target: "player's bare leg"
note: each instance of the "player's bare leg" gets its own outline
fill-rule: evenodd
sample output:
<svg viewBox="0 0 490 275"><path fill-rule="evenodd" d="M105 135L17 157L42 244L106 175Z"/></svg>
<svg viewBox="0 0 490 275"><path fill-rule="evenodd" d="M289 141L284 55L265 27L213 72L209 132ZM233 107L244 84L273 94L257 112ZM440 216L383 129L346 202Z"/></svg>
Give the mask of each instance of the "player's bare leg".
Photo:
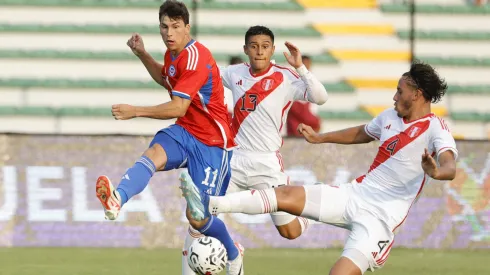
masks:
<svg viewBox="0 0 490 275"><path fill-rule="evenodd" d="M362 275L362 273L359 267L347 257L340 257L331 269L329 275Z"/></svg>
<svg viewBox="0 0 490 275"><path fill-rule="evenodd" d="M292 240L297 238L302 235L304 231L308 228L309 224L309 223L308 219L301 217L297 217L292 221L284 225L276 226L276 228L281 236L287 239Z"/></svg>
<svg viewBox="0 0 490 275"><path fill-rule="evenodd" d="M113 185L107 176L100 176L96 182L96 195L104 208L105 214L105 218L109 220L115 220L118 216L122 206L128 198L128 194L121 194ZM155 144L146 150L138 162L152 170L154 169L153 173L156 171L161 170L165 167L167 160L167 156L165 151L162 146L158 144ZM122 180L131 180L128 171L122 178ZM137 194L142 191L137 190ZM144 184L143 189L147 186ZM121 197L125 195L125 198Z"/></svg>
<svg viewBox="0 0 490 275"><path fill-rule="evenodd" d="M229 194L225 196L219 197L210 196L198 190L192 182L181 181L181 188L188 192L185 197L188 202L191 214L196 220L220 213L239 213L252 214L273 213L279 211L286 212L290 214L318 221L320 217L320 203L319 198L314 198L317 194L313 194L317 187L311 186L284 186L269 189L245 191ZM347 257L341 257L330 271L330 275L358 275L362 274L360 267ZM354 253L355 258L363 265L368 263L364 255ZM368 266L363 269L366 270Z"/></svg>
<svg viewBox="0 0 490 275"><path fill-rule="evenodd" d="M252 214L273 213L278 211L282 211L297 216L301 216L306 203L306 193L304 187L300 186L284 186L261 190L244 191L230 194L218 197L208 195L197 188L189 177L184 177L184 172L181 178L181 186L184 196L188 203L190 214L195 221L204 220L219 213L237 213Z"/></svg>

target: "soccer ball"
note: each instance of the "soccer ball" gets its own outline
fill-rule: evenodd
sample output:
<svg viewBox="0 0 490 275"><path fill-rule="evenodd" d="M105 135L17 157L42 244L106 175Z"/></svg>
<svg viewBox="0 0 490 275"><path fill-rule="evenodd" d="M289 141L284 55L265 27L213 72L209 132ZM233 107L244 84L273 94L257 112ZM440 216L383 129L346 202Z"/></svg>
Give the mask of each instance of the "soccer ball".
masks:
<svg viewBox="0 0 490 275"><path fill-rule="evenodd" d="M225 247L220 241L212 237L205 236L194 240L188 250L188 263L191 269L195 272L200 275L213 275L218 274L224 269L228 259Z"/></svg>

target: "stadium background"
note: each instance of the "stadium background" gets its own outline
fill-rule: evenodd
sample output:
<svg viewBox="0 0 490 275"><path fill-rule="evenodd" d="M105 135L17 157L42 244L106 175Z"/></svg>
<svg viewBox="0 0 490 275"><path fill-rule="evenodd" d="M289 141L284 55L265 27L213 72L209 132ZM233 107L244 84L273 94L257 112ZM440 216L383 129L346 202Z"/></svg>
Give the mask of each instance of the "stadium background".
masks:
<svg viewBox="0 0 490 275"><path fill-rule="evenodd" d="M148 189L125 207L122 220L112 223L103 221L102 212L93 194L92 181L102 172L117 179L147 145L151 134L173 122L139 119L115 122L110 115L110 105L116 103L148 105L169 100L168 94L153 83L144 68L125 45L132 31L142 33L147 49L159 60L164 50L158 31L157 10L162 1L146 0L0 0L0 133L0 258L1 274L85 274L116 273L180 274L180 249L186 224L181 214L184 204L177 187L177 171L157 175ZM482 1L444 0L416 0L414 57L432 63L449 83L450 89L444 100L432 110L445 119L458 141L459 154L457 179L449 183L430 182L398 235L392 255L381 274L490 274L490 269L482 266L488 258L490 243L490 49L490 6ZM220 64L226 65L230 55L241 54L244 33L248 26L258 24L269 26L276 34L276 62L283 64L283 42L289 40L313 57L313 72L326 86L330 94L329 102L315 110L322 117L322 132L365 123L391 104L398 77L408 69L410 58L410 6L403 1L389 0L297 0L215 0L200 2L197 16L190 19L197 28L197 39L209 47ZM233 236L247 246L247 274L323 274L338 256L346 231L321 224L313 224L307 234L294 241L281 240L266 216L236 215L224 216ZM376 144L349 147L332 145L312 146L299 139L286 138L282 151L287 171L295 184L310 184L316 181L343 183L365 172L375 152ZM115 268L106 262L117 262Z"/></svg>

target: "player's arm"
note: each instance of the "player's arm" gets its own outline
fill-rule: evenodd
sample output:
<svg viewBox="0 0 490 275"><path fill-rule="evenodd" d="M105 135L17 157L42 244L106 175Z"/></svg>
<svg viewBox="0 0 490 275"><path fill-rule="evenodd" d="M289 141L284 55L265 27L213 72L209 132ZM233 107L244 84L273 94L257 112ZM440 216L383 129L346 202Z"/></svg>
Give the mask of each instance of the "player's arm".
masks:
<svg viewBox="0 0 490 275"><path fill-rule="evenodd" d="M134 106L122 104L123 105L114 105L112 109L113 116L117 119L123 120L138 117L144 117L163 120L181 117L185 115L190 105L192 100L197 94L199 90L206 82L208 77L209 71L203 62L204 65L199 66L195 69L187 68L187 63L179 64L179 69L183 72L179 78L173 90L170 91L172 100L168 102L154 106Z"/></svg>
<svg viewBox="0 0 490 275"><path fill-rule="evenodd" d="M302 124L298 125L298 130L305 138L308 142L313 143L326 143L349 144L355 144L368 143L374 140L378 140L380 139L383 122L390 109L387 109L379 115L371 120L368 124L358 126L336 131L319 134L317 133L309 126Z"/></svg>
<svg viewBox="0 0 490 275"><path fill-rule="evenodd" d="M163 120L181 117L185 115L190 105L191 101L190 99L186 99L181 97L173 96L171 101L158 105L154 106L140 107L135 107L135 111L136 117L143 117Z"/></svg>
<svg viewBox="0 0 490 275"><path fill-rule="evenodd" d="M458 154L455 141L447 125L443 119L439 119L439 123L432 124L430 129L431 135L429 147L434 154L429 154L429 149L424 149L421 164L425 173L434 179L441 180L453 180L456 174L456 161ZM438 161L439 167L437 164Z"/></svg>
<svg viewBox="0 0 490 275"><path fill-rule="evenodd" d="M155 60L149 53L145 51L145 52L141 53L138 57L145 67L150 75L153 79L156 82L162 86L166 87L165 84L164 78L162 77L162 73L163 65Z"/></svg>
<svg viewBox="0 0 490 275"><path fill-rule="evenodd" d="M142 37L136 33L131 36L131 37L127 42L127 44L133 52L141 61L147 70L154 81L163 86L166 87L164 84L164 80L162 76L162 71L163 65L156 61L145 49Z"/></svg>
<svg viewBox="0 0 490 275"><path fill-rule="evenodd" d="M206 67L201 66L196 69L187 69L183 66L180 66L183 72L176 84L174 88L171 92L172 96L172 100L169 102L155 106L149 107L136 107L136 117L145 117L157 119L168 119L181 117L185 115L190 105L192 100L197 94L199 90L205 83L208 77L208 73Z"/></svg>
<svg viewBox="0 0 490 275"><path fill-rule="evenodd" d="M328 93L325 87L311 72L307 70L306 66L302 65L302 66L296 69L300 77L301 81L295 85L298 92L300 96L300 99L308 101L315 104L320 105L324 104L328 99Z"/></svg>
<svg viewBox="0 0 490 275"><path fill-rule="evenodd" d="M295 90L294 95L294 100L306 100L312 103L320 105L324 104L328 98L328 94L324 86L306 67L303 63L301 54L298 48L289 42L286 42L285 44L291 54L284 52L284 55L288 63L295 68L300 78L301 79L293 79L292 84Z"/></svg>
<svg viewBox="0 0 490 275"><path fill-rule="evenodd" d="M190 58L182 58L183 61L179 62L177 66L177 69L182 72L177 82L171 91L172 99L170 102L151 107L139 107L137 110L137 116L158 119L165 119L178 118L185 115L190 105L193 98L197 95L199 91L204 85L208 79L210 69L207 68L204 57L194 53L186 52L186 54L191 55Z"/></svg>
<svg viewBox="0 0 490 275"><path fill-rule="evenodd" d="M142 117L165 120L166 119L178 118L184 116L192 100L180 97L173 96L171 101L161 104L154 106L134 106L126 104L118 104L112 106L112 113L116 120L126 120L131 119L137 117Z"/></svg>
<svg viewBox="0 0 490 275"><path fill-rule="evenodd" d="M426 174L432 178L438 180L453 180L456 174L456 164L454 152L450 150L440 153L438 158L439 164L439 168L436 162L429 153L426 148L422 158L422 167Z"/></svg>
<svg viewBox="0 0 490 275"><path fill-rule="evenodd" d="M303 135L307 141L314 144L325 143L348 144L357 144L368 143L376 139L369 135L368 135L365 130L366 125L362 125L341 130L323 133L316 133L310 126L303 124L299 124L298 129L299 133Z"/></svg>

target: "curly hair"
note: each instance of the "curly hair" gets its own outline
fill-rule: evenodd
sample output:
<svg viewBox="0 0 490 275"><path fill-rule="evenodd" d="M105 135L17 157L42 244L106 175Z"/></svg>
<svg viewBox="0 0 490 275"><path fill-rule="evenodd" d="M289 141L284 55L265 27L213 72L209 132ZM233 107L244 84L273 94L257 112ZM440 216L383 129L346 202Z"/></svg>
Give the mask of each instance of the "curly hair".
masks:
<svg viewBox="0 0 490 275"><path fill-rule="evenodd" d="M435 103L439 102L445 94L448 87L446 81L438 75L434 68L430 65L417 60L411 64L410 71L403 74L403 76L407 77L409 81L408 82L409 85L416 89L420 89L425 99L430 102Z"/></svg>

